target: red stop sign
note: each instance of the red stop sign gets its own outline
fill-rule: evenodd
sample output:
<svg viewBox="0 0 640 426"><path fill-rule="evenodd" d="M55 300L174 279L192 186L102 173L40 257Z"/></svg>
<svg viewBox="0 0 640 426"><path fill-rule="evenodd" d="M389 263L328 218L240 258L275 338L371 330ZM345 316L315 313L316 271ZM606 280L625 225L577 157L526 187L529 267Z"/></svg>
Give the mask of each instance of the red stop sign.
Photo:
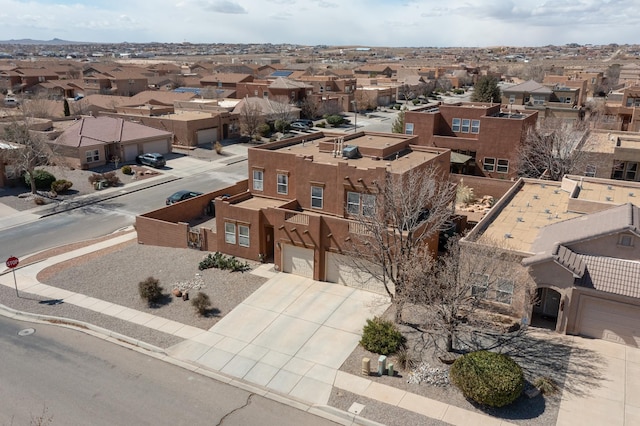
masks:
<svg viewBox="0 0 640 426"><path fill-rule="evenodd" d="M19 263L19 259L17 257L11 256L13 257L9 257L6 261L6 266L9 268L13 268L17 267Z"/></svg>

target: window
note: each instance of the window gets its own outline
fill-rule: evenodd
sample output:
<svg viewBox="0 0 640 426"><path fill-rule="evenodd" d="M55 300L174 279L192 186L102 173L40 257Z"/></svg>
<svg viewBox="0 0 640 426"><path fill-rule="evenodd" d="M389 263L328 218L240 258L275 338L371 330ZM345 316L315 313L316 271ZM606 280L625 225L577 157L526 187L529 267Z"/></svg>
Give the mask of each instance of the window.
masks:
<svg viewBox="0 0 640 426"><path fill-rule="evenodd" d="M278 173L277 176L277 193L280 194L284 194L284 195L288 194L288 174Z"/></svg>
<svg viewBox="0 0 640 426"><path fill-rule="evenodd" d="M509 94L509 104L515 104L515 100L516 100L515 94L511 94L510 96Z"/></svg>
<svg viewBox="0 0 640 426"><path fill-rule="evenodd" d="M269 96L269 95L268 91L264 91L263 94L263 98L268 98Z"/></svg>
<svg viewBox="0 0 640 426"><path fill-rule="evenodd" d="M354 215L359 213L360 201L360 194L355 192L348 192L347 195L347 213L350 214L354 214Z"/></svg>
<svg viewBox="0 0 640 426"><path fill-rule="evenodd" d="M634 162L626 162L626 167L625 180L630 181L634 181L636 180L636 176L638 169L638 163Z"/></svg>
<svg viewBox="0 0 640 426"><path fill-rule="evenodd" d="M461 119L459 118L453 118L452 123L452 131L455 132L460 132Z"/></svg>
<svg viewBox="0 0 640 426"><path fill-rule="evenodd" d="M263 191L263 182L264 174L263 170L255 170L254 168L253 173L253 189L257 191Z"/></svg>
<svg viewBox="0 0 640 426"><path fill-rule="evenodd" d="M367 216L370 217L374 215L375 211L375 199L376 199L375 195L367 194L363 194L362 199L362 212L363 216Z"/></svg>
<svg viewBox="0 0 640 426"><path fill-rule="evenodd" d="M489 276L485 274L474 274L470 277L473 283L471 288L472 296L482 298L486 296L489 280Z"/></svg>
<svg viewBox="0 0 640 426"><path fill-rule="evenodd" d="M245 247L249 247L250 243L249 226L243 225L238 225L238 242L239 246Z"/></svg>
<svg viewBox="0 0 640 426"><path fill-rule="evenodd" d="M495 171L495 158L485 157L483 163L483 167L484 171L492 172Z"/></svg>
<svg viewBox="0 0 640 426"><path fill-rule="evenodd" d="M225 242L229 244L236 244L236 227L234 223L225 222Z"/></svg>
<svg viewBox="0 0 640 426"><path fill-rule="evenodd" d="M497 167L496 171L500 173L508 173L509 169L509 161L505 159L498 159Z"/></svg>
<svg viewBox="0 0 640 426"><path fill-rule="evenodd" d="M640 106L640 98L636 98L631 97L627 98L626 106L629 107L636 107Z"/></svg>
<svg viewBox="0 0 640 426"><path fill-rule="evenodd" d="M406 123L405 126L405 134L409 135L413 135L414 129L414 124L412 123Z"/></svg>
<svg viewBox="0 0 640 426"><path fill-rule="evenodd" d="M311 189L311 207L313 208L322 209L323 207L323 189L325 188L318 186L312 186Z"/></svg>
<svg viewBox="0 0 640 426"><path fill-rule="evenodd" d="M545 98L542 96L532 96L533 100L533 105L543 105L545 102Z"/></svg>
<svg viewBox="0 0 640 426"><path fill-rule="evenodd" d="M99 151L97 150L89 150L91 151L86 151L86 159L88 163L92 162L96 162L100 160Z"/></svg>
<svg viewBox="0 0 640 426"><path fill-rule="evenodd" d="M471 127L471 133L476 134L478 134L480 129L480 120L472 120Z"/></svg>
<svg viewBox="0 0 640 426"><path fill-rule="evenodd" d="M506 279L499 279L496 284L496 291L495 300L500 303L511 304L514 290L514 285L513 281Z"/></svg>
<svg viewBox="0 0 640 426"><path fill-rule="evenodd" d="M362 214L364 216L373 216L375 212L375 206L376 196L371 194L362 194L354 192L347 192L347 213L354 215Z"/></svg>
<svg viewBox="0 0 640 426"><path fill-rule="evenodd" d="M618 244L619 246L628 247L633 247L633 236L628 234L621 234L619 238Z"/></svg>
<svg viewBox="0 0 640 426"><path fill-rule="evenodd" d="M257 98L258 94L258 90L254 90L254 96L256 96Z"/></svg>
<svg viewBox="0 0 640 426"><path fill-rule="evenodd" d="M462 126L461 131L464 133L469 133L470 127L470 119L463 119L462 122Z"/></svg>
<svg viewBox="0 0 640 426"><path fill-rule="evenodd" d="M597 170L595 165L587 165L586 168L585 172L585 176L590 177L594 177L596 176L596 172Z"/></svg>

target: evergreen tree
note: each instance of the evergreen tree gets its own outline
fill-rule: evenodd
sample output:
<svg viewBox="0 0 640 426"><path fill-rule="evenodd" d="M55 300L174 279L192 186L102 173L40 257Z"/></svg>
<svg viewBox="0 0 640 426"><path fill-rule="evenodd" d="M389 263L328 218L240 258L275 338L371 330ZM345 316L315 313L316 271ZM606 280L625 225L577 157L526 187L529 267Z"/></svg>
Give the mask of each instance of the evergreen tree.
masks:
<svg viewBox="0 0 640 426"><path fill-rule="evenodd" d="M405 129L405 112L406 108L402 108L399 112L395 120L392 125L392 133L404 133Z"/></svg>
<svg viewBox="0 0 640 426"><path fill-rule="evenodd" d="M476 102L490 102L499 103L501 99L501 92L498 86L498 82L496 78L488 76L481 76L475 85L473 93L471 97L471 101Z"/></svg>
<svg viewBox="0 0 640 426"><path fill-rule="evenodd" d="M66 117L70 116L70 109L69 104L67 99L65 99L64 102L64 116Z"/></svg>

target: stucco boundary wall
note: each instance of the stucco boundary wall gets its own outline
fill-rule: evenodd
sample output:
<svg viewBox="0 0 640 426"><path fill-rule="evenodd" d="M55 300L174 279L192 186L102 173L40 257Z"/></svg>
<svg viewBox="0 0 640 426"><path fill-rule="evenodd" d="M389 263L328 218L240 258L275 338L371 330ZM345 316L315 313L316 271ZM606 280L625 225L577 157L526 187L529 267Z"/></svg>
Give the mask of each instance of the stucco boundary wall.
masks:
<svg viewBox="0 0 640 426"><path fill-rule="evenodd" d="M243 180L234 185L155 210L136 217L135 228L137 232L139 244L178 248L188 248L188 240L189 222L194 219L206 215L215 216L215 211L210 210L212 200L228 195L232 196L248 191L248 180ZM202 249L211 251L216 239L212 235L216 229L205 232L205 244L202 245Z"/></svg>

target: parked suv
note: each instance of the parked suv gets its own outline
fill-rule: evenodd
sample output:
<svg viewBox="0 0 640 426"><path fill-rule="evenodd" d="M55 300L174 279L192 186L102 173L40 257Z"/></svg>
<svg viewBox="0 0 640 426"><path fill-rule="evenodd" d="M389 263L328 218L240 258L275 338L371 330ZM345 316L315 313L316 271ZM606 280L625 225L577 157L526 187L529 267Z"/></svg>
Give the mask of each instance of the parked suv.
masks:
<svg viewBox="0 0 640 426"><path fill-rule="evenodd" d="M157 153L146 153L137 156L135 161L139 164L145 165L158 168L166 166L166 160L161 154Z"/></svg>

